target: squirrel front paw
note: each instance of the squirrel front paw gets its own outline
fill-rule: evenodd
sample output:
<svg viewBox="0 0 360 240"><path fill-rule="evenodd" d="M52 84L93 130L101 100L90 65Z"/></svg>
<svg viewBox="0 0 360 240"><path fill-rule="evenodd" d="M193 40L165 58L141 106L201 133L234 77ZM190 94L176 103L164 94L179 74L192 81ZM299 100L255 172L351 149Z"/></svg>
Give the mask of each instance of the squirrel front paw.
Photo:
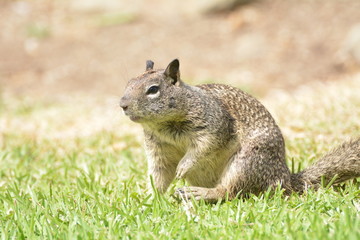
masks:
<svg viewBox="0 0 360 240"><path fill-rule="evenodd" d="M182 179L186 177L186 175L189 171L194 165L193 162L189 161L184 161L182 160L177 167L176 172L176 178L178 179Z"/></svg>

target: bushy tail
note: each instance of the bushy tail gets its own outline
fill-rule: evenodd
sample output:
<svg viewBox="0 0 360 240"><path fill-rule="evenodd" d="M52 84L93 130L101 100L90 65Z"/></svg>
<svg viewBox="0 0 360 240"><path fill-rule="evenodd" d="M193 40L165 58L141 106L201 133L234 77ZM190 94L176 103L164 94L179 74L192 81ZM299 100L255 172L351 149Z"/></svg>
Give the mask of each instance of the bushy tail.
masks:
<svg viewBox="0 0 360 240"><path fill-rule="evenodd" d="M322 179L327 186L334 178L334 184L338 183L354 178L360 177L360 138L357 139L346 142L334 149L312 165L301 172L291 175L291 182L293 190L301 193L309 187L317 188L321 185Z"/></svg>

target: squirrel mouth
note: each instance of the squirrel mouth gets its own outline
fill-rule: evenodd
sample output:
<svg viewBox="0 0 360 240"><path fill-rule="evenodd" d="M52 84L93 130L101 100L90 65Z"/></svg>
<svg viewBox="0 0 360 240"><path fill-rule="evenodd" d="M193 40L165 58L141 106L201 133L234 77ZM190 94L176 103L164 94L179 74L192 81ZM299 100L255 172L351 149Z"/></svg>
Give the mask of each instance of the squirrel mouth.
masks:
<svg viewBox="0 0 360 240"><path fill-rule="evenodd" d="M130 120L136 122L140 120L140 117L136 116L129 116Z"/></svg>
<svg viewBox="0 0 360 240"><path fill-rule="evenodd" d="M137 116L134 115L126 109L126 110L123 111L126 116L130 118L131 121L137 122L140 118L141 117Z"/></svg>

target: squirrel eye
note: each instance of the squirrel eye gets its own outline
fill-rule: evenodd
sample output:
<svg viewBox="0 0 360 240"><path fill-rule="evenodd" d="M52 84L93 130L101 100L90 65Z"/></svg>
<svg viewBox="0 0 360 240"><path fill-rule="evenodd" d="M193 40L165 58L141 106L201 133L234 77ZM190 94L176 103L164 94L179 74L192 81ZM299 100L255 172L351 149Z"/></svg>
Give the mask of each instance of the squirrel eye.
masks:
<svg viewBox="0 0 360 240"><path fill-rule="evenodd" d="M159 90L159 86L151 86L151 88L150 86L146 92L147 95L154 94L156 94Z"/></svg>

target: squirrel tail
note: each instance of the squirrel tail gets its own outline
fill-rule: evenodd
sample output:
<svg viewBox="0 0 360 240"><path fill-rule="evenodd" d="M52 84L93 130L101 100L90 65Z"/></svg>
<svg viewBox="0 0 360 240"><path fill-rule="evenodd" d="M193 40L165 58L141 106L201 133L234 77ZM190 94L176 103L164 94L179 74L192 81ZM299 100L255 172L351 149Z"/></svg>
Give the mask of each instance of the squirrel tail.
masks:
<svg viewBox="0 0 360 240"><path fill-rule="evenodd" d="M326 185L330 183L335 184L354 178L360 177L360 138L359 138L345 142L325 155L321 159L302 171L298 173L291 175L291 181L292 189L297 192L302 193L308 188L314 188L316 189L321 186L322 183Z"/></svg>

